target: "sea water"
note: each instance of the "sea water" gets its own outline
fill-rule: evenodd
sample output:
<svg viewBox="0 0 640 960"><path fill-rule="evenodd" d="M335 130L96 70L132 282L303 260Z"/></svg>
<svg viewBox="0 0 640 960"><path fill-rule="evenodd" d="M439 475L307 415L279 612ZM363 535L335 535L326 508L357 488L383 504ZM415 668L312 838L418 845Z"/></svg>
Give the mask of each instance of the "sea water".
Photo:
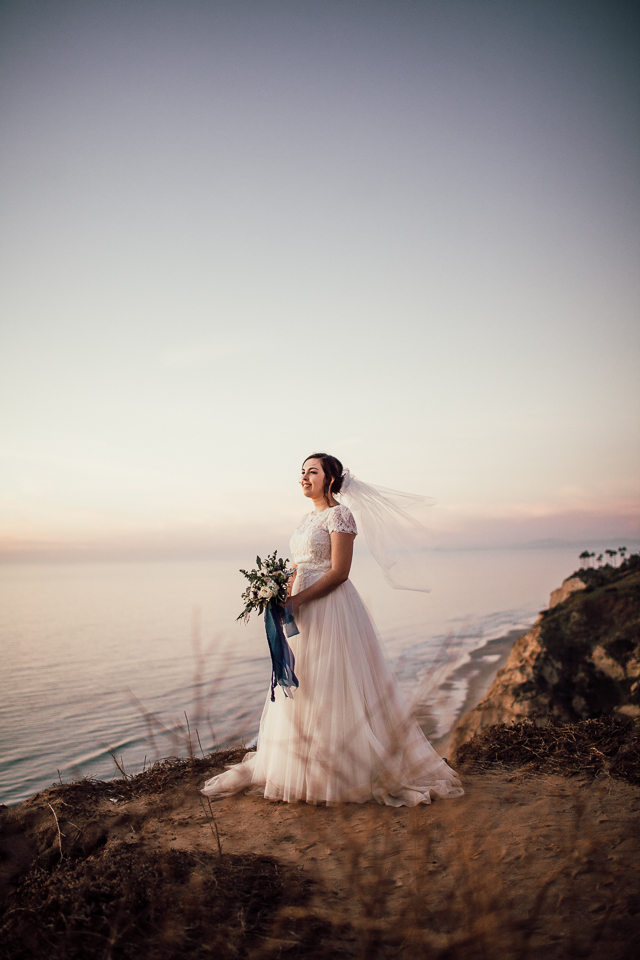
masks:
<svg viewBox="0 0 640 960"><path fill-rule="evenodd" d="M271 673L262 620L254 616L248 625L236 621L244 582L237 567L252 565L252 557L226 560L68 563L58 562L3 563L0 567L0 639L3 667L0 679L0 803L16 803L56 781L88 776L108 778L118 775L117 762L130 775L162 757L252 741L256 734ZM452 672L487 641L531 624L554 588L578 566L575 549L435 551L432 560L431 594L414 593L389 589L371 557L357 554L351 576L370 610L406 695L437 705L438 737L453 725L466 695L465 681L449 682Z"/></svg>

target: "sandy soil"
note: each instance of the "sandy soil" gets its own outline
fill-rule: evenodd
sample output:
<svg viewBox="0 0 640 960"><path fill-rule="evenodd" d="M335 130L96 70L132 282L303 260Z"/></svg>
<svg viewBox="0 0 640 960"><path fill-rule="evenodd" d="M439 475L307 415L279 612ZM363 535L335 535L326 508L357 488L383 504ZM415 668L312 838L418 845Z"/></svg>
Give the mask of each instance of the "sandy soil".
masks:
<svg viewBox="0 0 640 960"><path fill-rule="evenodd" d="M635 955L640 936L640 789L620 780L532 775L520 770L463 776L466 796L412 809L394 809L370 804L328 808L270 802L258 797L240 795L209 803L197 789L216 768L198 760L198 770L184 764L162 785L136 793L126 781L115 781L97 795L71 791L71 787L52 788L19 805L2 811L0 882L5 896L34 861L51 872L63 857L99 857L114 844L140 851L186 850L205 860L227 855L268 855L292 870L291 877L309 877L313 894L301 912L330 923L344 955L566 958L581 956L622 960ZM271 936L254 956L273 956L274 944L288 943L287 924L294 925L302 910L284 903ZM380 952L359 950L365 941Z"/></svg>

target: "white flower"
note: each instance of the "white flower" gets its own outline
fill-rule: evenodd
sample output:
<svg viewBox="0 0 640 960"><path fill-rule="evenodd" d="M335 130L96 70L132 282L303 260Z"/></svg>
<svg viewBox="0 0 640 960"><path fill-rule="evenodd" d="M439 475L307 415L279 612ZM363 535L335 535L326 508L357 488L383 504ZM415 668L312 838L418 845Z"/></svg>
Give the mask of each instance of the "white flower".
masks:
<svg viewBox="0 0 640 960"><path fill-rule="evenodd" d="M277 595L279 591L279 587L276 583L272 581L268 581L265 585L261 587L258 596L263 599L271 599Z"/></svg>

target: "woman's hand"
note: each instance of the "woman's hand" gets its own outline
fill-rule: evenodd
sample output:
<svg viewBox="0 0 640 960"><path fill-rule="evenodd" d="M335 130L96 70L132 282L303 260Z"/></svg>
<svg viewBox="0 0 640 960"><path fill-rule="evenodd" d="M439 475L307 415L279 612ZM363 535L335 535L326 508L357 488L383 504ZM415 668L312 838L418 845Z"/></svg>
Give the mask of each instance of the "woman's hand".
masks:
<svg viewBox="0 0 640 960"><path fill-rule="evenodd" d="M295 595L288 598L287 605L292 604L294 617L302 605L325 596L333 591L348 579L352 560L354 535L334 532L330 534L331 540L331 569L315 582Z"/></svg>
<svg viewBox="0 0 640 960"><path fill-rule="evenodd" d="M290 609L295 619L295 616L300 607L300 603L296 594L293 596L289 595L284 605L289 611Z"/></svg>

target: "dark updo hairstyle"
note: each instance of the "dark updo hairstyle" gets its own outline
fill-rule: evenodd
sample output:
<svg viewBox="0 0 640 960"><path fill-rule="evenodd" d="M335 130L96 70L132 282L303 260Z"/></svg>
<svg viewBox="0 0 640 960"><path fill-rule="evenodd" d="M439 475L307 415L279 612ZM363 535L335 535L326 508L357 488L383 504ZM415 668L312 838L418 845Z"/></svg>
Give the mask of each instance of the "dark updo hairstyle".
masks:
<svg viewBox="0 0 640 960"><path fill-rule="evenodd" d="M325 475L323 494L328 503L330 494L335 494L339 493L343 482L343 465L337 458L325 453L313 453L303 461L303 465L310 459L319 459L322 463L323 470Z"/></svg>

